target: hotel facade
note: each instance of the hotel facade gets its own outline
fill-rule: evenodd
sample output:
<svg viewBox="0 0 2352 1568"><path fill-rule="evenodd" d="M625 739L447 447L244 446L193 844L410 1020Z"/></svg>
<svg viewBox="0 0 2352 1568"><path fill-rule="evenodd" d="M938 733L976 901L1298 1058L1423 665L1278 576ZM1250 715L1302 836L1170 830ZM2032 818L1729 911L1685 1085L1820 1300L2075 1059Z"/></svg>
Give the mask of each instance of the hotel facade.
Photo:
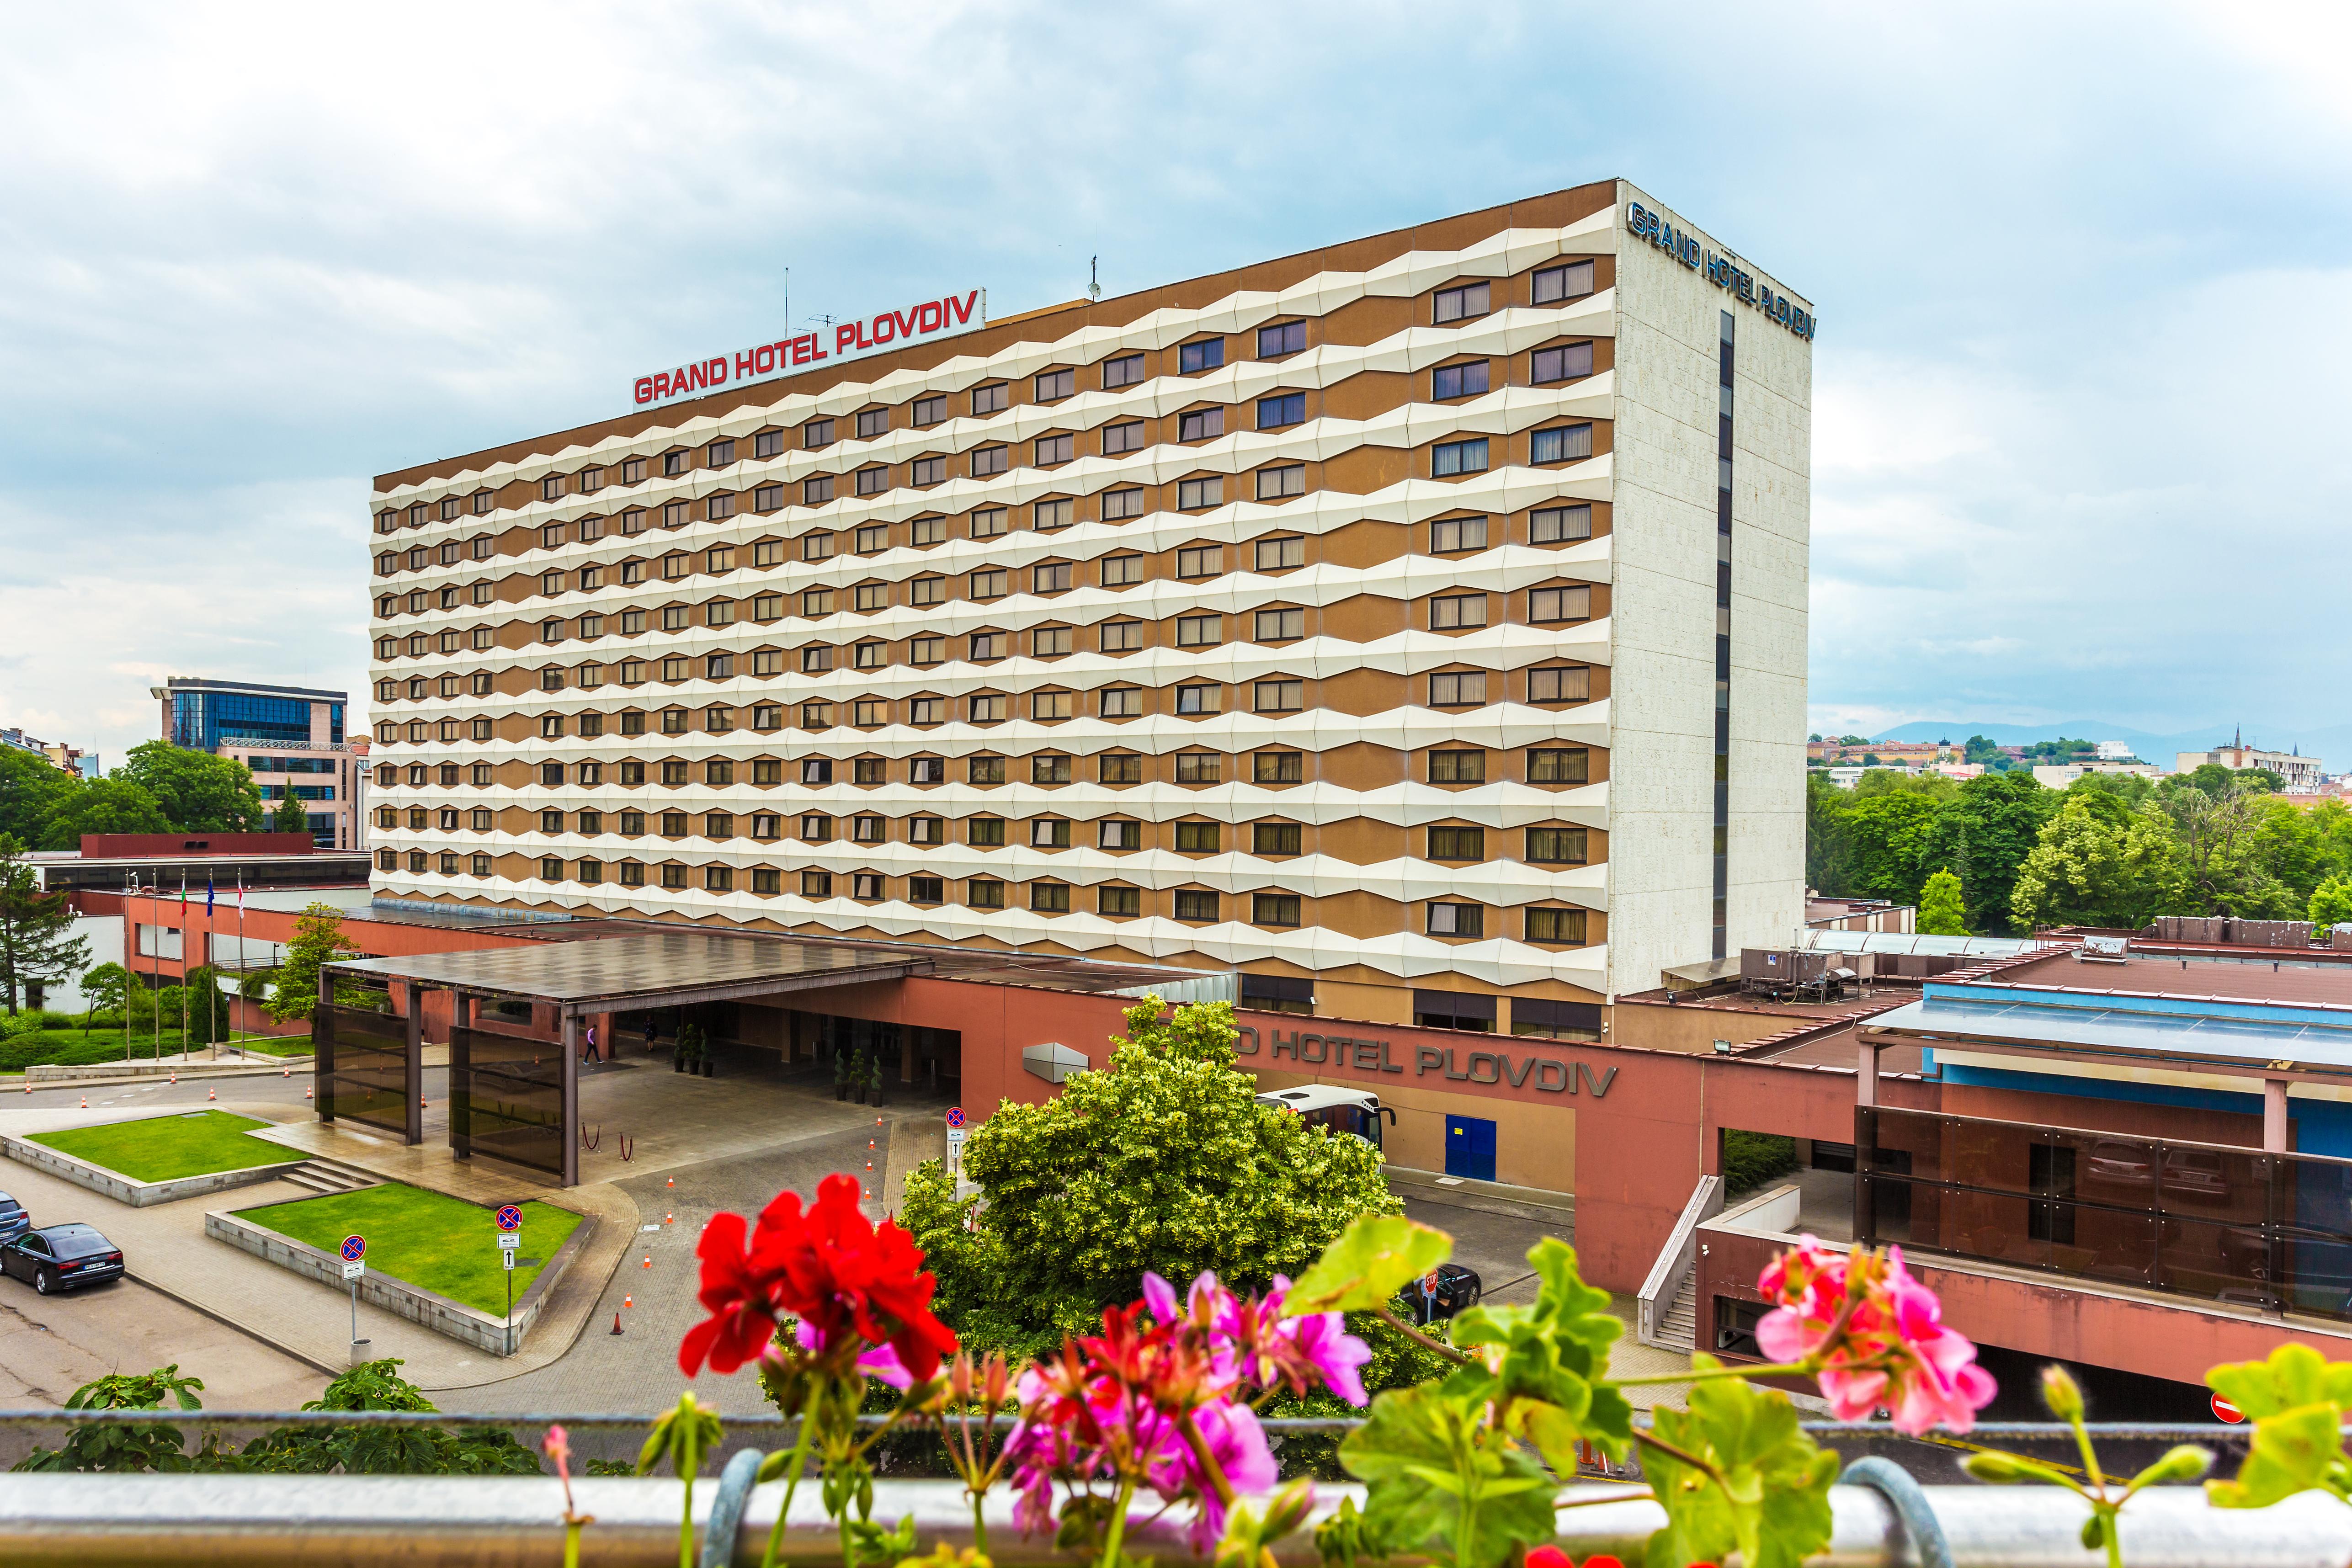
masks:
<svg viewBox="0 0 2352 1568"><path fill-rule="evenodd" d="M373 894L385 902L688 920L806 935L991 946L1238 973L1244 1004L1266 1010L1580 1040L1601 1039L1615 993L1657 986L1661 970L1784 943L1801 924L1811 308L1634 187L1612 180L1138 293L988 320L965 290L895 320L951 329L880 349L886 317L691 368L638 383L640 409L597 423L381 476L373 501Z"/></svg>

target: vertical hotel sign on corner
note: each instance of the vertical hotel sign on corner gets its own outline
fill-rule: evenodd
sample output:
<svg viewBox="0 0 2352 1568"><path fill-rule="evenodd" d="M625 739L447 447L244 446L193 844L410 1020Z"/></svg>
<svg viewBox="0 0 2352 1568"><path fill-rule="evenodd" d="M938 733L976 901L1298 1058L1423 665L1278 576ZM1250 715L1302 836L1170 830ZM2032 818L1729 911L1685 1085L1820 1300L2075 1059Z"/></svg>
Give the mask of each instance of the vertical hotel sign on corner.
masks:
<svg viewBox="0 0 2352 1568"><path fill-rule="evenodd" d="M641 407L739 383L768 378L828 361L852 359L891 347L931 340L978 329L986 324L986 290L975 288L807 331L636 378L633 387L633 402Z"/></svg>
<svg viewBox="0 0 2352 1568"><path fill-rule="evenodd" d="M1626 214L1628 231L1688 268L1700 272L1709 282L1761 312L1767 318L1808 341L1815 338L1819 319L1802 304L1748 272L1735 256L1717 252L1655 210L1630 201Z"/></svg>

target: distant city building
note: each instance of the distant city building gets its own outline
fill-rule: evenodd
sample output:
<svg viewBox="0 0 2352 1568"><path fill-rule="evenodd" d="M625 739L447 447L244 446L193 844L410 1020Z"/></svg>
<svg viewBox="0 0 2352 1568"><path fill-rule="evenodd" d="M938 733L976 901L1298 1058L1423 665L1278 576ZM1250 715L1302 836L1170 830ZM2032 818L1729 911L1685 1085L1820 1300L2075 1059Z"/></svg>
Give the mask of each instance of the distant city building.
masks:
<svg viewBox="0 0 2352 1568"><path fill-rule="evenodd" d="M2269 770L2280 776L2284 792L2291 794L2313 794L2320 792L2324 784L2324 766L2321 758L2301 757L2297 752L2281 753L2263 750L2243 743L2242 735L2230 745L2207 751L2185 751L2178 754L2177 770L2185 773L2210 763L2234 770L2255 768Z"/></svg>
<svg viewBox="0 0 2352 1568"><path fill-rule="evenodd" d="M162 734L173 745L211 752L245 762L255 774L263 799L274 810L289 790L303 804L314 841L321 849L353 850L364 847L363 779L366 738L346 737L347 693L172 676L165 685L150 690L162 705Z"/></svg>
<svg viewBox="0 0 2352 1568"><path fill-rule="evenodd" d="M2132 759L2136 753L2129 743L2114 740L2095 742L2095 754L2097 759L2104 761L2126 761Z"/></svg>
<svg viewBox="0 0 2352 1568"><path fill-rule="evenodd" d="M2106 762L2094 760L2063 764L2033 766L2032 772L2037 782L2050 789L2063 789L2088 774L2127 775L2155 779L2161 776L2161 770L2152 765L2139 762Z"/></svg>
<svg viewBox="0 0 2352 1568"><path fill-rule="evenodd" d="M47 742L27 735L19 728L0 729L0 745L37 755L53 765L88 779L97 778L100 761L96 756L67 745Z"/></svg>

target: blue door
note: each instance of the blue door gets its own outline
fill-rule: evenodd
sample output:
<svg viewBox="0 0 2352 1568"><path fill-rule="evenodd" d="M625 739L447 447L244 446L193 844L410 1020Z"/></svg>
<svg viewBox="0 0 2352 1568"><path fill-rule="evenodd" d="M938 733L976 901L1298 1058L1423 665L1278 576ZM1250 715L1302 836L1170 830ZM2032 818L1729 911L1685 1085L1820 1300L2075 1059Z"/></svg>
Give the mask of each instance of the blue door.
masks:
<svg viewBox="0 0 2352 1568"><path fill-rule="evenodd" d="M1445 1175L1486 1181L1496 1180L1496 1124L1493 1120L1447 1115Z"/></svg>

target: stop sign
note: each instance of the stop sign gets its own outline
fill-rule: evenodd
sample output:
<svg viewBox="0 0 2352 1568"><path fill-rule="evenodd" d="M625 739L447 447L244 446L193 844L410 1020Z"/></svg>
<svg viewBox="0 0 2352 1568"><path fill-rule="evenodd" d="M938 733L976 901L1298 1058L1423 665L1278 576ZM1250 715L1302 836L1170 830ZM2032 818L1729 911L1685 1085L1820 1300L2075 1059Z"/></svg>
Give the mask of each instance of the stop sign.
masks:
<svg viewBox="0 0 2352 1568"><path fill-rule="evenodd" d="M2233 1424L2242 1423L2245 1418L2242 1411L2234 1404L2219 1394L2213 1394L2210 1401L2211 1411L2216 1418L2225 1423Z"/></svg>

